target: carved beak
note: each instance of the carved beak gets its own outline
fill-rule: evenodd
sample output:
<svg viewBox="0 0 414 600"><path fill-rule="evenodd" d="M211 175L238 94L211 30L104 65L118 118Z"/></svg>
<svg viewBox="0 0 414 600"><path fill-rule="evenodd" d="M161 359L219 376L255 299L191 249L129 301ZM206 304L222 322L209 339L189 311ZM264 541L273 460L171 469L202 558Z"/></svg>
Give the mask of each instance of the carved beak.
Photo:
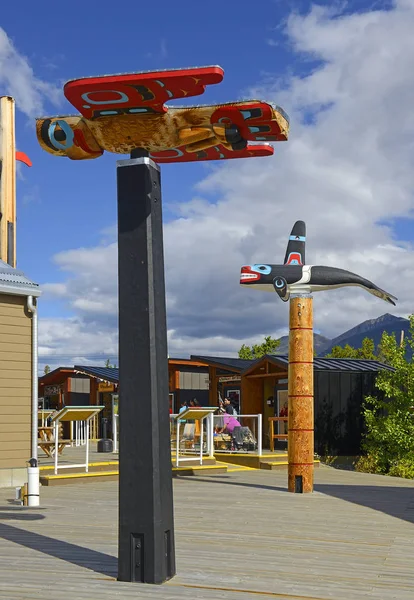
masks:
<svg viewBox="0 0 414 600"><path fill-rule="evenodd" d="M247 283L259 281L261 279L261 275L255 271L252 271L251 267L249 266L243 266L241 269L240 280L240 284L245 284Z"/></svg>

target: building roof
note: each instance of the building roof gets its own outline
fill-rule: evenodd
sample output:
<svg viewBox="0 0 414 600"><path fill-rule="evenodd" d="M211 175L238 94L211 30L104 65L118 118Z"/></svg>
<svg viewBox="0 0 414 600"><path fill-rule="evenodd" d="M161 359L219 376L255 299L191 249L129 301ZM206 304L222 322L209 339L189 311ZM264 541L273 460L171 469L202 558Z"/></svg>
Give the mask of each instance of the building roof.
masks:
<svg viewBox="0 0 414 600"><path fill-rule="evenodd" d="M266 355L259 359L249 360L234 358L203 356L191 356L191 361L195 361L209 365L231 370L237 373L245 374L254 369L254 367L267 360L287 371L288 363L288 355ZM350 372L377 372L383 369L393 371L393 368L383 363L374 360L352 359L314 358L314 370L319 371ZM119 384L119 368L76 365L73 368L69 367L62 367L51 372L39 378L39 383L48 383L59 373L70 371L86 375L112 383Z"/></svg>
<svg viewBox="0 0 414 600"><path fill-rule="evenodd" d="M37 378L40 385L51 385L65 379L65 375L74 373L74 367L59 367Z"/></svg>
<svg viewBox="0 0 414 600"><path fill-rule="evenodd" d="M394 369L390 366L375 360L353 359L319 358L315 357L314 360L314 370L319 371L352 372L377 372L381 370L386 370L393 371ZM288 355L266 355L254 363L258 364L266 359L270 360L274 364L286 368L288 367ZM243 371L243 373L252 369L253 363Z"/></svg>
<svg viewBox="0 0 414 600"><path fill-rule="evenodd" d="M23 272L12 267L0 259L0 293L28 296L41 296L41 291L39 285L27 278Z"/></svg>
<svg viewBox="0 0 414 600"><path fill-rule="evenodd" d="M199 361L194 360L185 358L168 357L168 364L177 366L181 365L185 365L197 367L207 367L208 365Z"/></svg>
<svg viewBox="0 0 414 600"><path fill-rule="evenodd" d="M211 356L204 356L192 355L191 358L193 360L205 363L208 365L221 367L225 369L229 369L237 372L241 372L251 367L254 363L258 362L258 359L252 360L246 360L238 358L217 357Z"/></svg>
<svg viewBox="0 0 414 600"><path fill-rule="evenodd" d="M84 374L113 383L118 384L119 380L119 369L110 367L103 367L87 366L75 365L74 370L79 373Z"/></svg>

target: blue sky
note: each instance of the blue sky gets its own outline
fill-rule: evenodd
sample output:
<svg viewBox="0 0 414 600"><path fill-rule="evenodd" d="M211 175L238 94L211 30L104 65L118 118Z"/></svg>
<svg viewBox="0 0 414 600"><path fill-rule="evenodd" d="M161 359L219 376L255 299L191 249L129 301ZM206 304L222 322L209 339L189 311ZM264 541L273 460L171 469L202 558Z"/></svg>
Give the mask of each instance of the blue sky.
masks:
<svg viewBox="0 0 414 600"><path fill-rule="evenodd" d="M207 90L200 102L218 103L242 97L243 91L269 73L282 73L295 66L286 44L279 45L276 59L272 43L280 43L281 35L276 29L288 15L281 2L270 2L268 20L255 19L250 2L239 2L236 9L228 3L210 3L208 10L200 10L194 2L181 2L179 11L174 3L161 2L161 9L154 12L150 3L131 3L127 10L116 10L108 3L100 4L99 10L81 10L81 3L73 3L70 10L63 4L45 1L40 11L37 4L23 0L18 9L11 2L2 8L0 24L12 40L18 51L27 57L37 77L60 85L69 79L85 76L214 64L220 64L225 70L224 82ZM101 231L113 224L116 218L115 155L106 155L98 160L73 163L65 159L56 159L43 152L36 141L33 121L17 111L16 123L18 147L29 155L33 162L33 169L21 169L24 180L18 181L18 264L38 282L60 281L66 276L53 264L52 256L59 251L99 243ZM192 187L211 165L193 165L164 166L162 170L165 219L171 218L167 204L190 199ZM49 114L72 114L77 111L64 99L62 92L61 105L57 107L45 99L45 107ZM44 315L55 314L60 311L54 302L41 307Z"/></svg>
<svg viewBox="0 0 414 600"><path fill-rule="evenodd" d="M179 3L161 2L154 11L151 3L130 3L127 10L105 2L83 11L84 4L76 1L70 5L44 0L41 5L24 0L17 6L10 2L2 6L0 24L17 54L26 58L35 78L52 86L50 99L47 86L42 93L43 117L76 112L60 93L57 101L53 89L69 79L95 75L218 64L225 69L224 82L207 89L200 103L217 103L251 97L252 90L282 105L291 117L291 146L277 151L283 161L293 161L291 149L311 132L315 137L315 148L323 143L318 137L342 101L338 93L333 98L328 82L316 101L308 98L315 94L312 81L320 74L327 79L331 63L344 79L349 76L349 65L344 64L331 35L345 41L355 35L354 49L363 57L370 54L364 46L368 37L360 31L365 22L372 21L371 27L386 27L387 12L396 19L410 2L352 2L340 4L335 14L329 9L331 3L319 2L316 9L308 2L267 1L260 4L245 1L200 3L185 1ZM40 284L64 284L77 277L58 267L53 258L57 254L79 249L107 248L114 236L101 233L114 226L116 218L116 155L106 155L96 160L75 162L50 156L41 150L35 138L34 119L17 109L16 118L17 146L32 159L33 168L22 167L18 187L17 259L19 267ZM177 217L177 211L187 224L192 218L205 224L206 212L196 204L199 199L221 211L232 200L240 174L249 177L249 182L260 181L259 167L241 164L217 167L214 163L162 166L163 194L165 222L180 236L190 235ZM48 327L50 350L62 354L64 350L50 341L53 319L83 319L82 327L95 327L100 318L79 312L79 302L48 290L40 304L40 313ZM392 228L386 240L379 237L373 244L412 242L412 221L407 218L412 209L407 201L401 209L372 214L372 226L379 233L378 223ZM288 210L287 218L280 217L266 234L268 256L273 260L278 251L275 237L290 229L292 218L302 218ZM269 320L273 309L266 306L267 322L245 332L247 340L270 332L282 332L285 312L274 322ZM333 319L331 327L317 327L325 336L340 333L339 327L357 324L361 319L355 314L347 319ZM216 339L201 328L185 334L175 353L184 348L186 338ZM200 347L188 344L193 349L232 352L221 342ZM286 189L277 200L287 206L295 202ZM237 334L222 334L238 341L243 337L243 330L236 324ZM261 188L253 185L249 202L255 202ZM242 250L234 263L236 287ZM100 278L114 278L113 271L102 269ZM8 93L0 72L0 94ZM358 88L362 103L366 91L362 86ZM405 196L411 188L409 182L400 193ZM217 324L227 318L222 316L211 318ZM375 194L375 176L370 176L373 182L370 194ZM173 260L185 262L186 257L174 255ZM324 255L315 243L315 254ZM177 298L178 291L172 289L171 298ZM260 176L274 164L273 158ZM224 237L233 235L231 225ZM338 157L342 155L338 136ZM98 351L91 344L89 353ZM85 270L83 284L89 279ZM252 247L252 253L264 250ZM54 320L55 328L63 322ZM308 220L312 223L314 209ZM187 296L193 292L186 288Z"/></svg>
<svg viewBox="0 0 414 600"><path fill-rule="evenodd" d="M230 3L211 3L208 10L200 10L194 2L181 2L179 11L173 3L163 2L161 10L154 12L150 3L132 3L127 11L119 10L80 11L81 3L75 3L69 12L66 6L55 2L43 2L41 12L37 5L25 0L19 4L19 17L13 4L3 7L0 23L20 53L27 57L37 77L59 85L70 79L84 76L218 64L225 69L224 82L207 90L200 103L218 103L242 98L244 90L268 76L281 75L295 67L295 61L278 28L289 15L281 2L269 2L269 17L264 20L253 18L251 2L239 2L236 11ZM33 161L33 169L21 169L22 178L18 182L18 265L38 282L61 281L66 277L52 261L53 254L68 249L99 244L101 231L113 224L116 218L116 155L106 155L98 160L73 163L65 159L55 159L41 150L35 137L34 122L17 110L16 125L18 148L27 153ZM206 164L176 165L162 168L164 212L166 222L174 216L169 210L169 204L186 201L191 197L193 186L211 166ZM62 92L60 107L44 99L48 115L76 113L75 109L65 99ZM46 301L41 308L43 316L68 314L68 310L55 301ZM53 15L47 24L44 15ZM274 43L278 45L275 61ZM209 198L214 203L214 194Z"/></svg>
<svg viewBox="0 0 414 600"><path fill-rule="evenodd" d="M18 8L24 19L17 18L16 10L11 3L2 12L0 23L21 53L27 56L37 76L44 80L63 83L69 79L85 76L214 64L220 64L225 70L224 82L207 90L200 102L218 103L242 97L244 89L259 81L264 73L281 73L290 66L288 48L280 46L276 62L273 48L267 44L266 39L276 40L281 36L274 30L286 14L280 3L270 3L272 16L265 22L251 17L252 4L248 2L238 3L237 10L225 3L216 3L219 15L211 3L208 10L199 10L195 2L181 2L179 11L173 3L161 3L162 9L153 13L150 3L132 3L127 10L88 10L84 12L74 4L71 10L57 2L43 2L41 12L36 4L24 1ZM83 245L93 245L99 242L101 230L113 224L116 214L115 167L117 155L106 155L99 160L73 163L65 159L56 159L43 152L37 144L33 125L25 115L17 114L17 145L31 157L34 167L23 172L25 180L19 182L19 244L18 253L19 265L41 282L62 277L49 260L55 252ZM182 201L190 197L192 186L210 165L163 166L163 192L167 220L169 202ZM74 114L76 110L63 98L60 108L44 102L51 114ZM53 16L46 26L45 16L49 14Z"/></svg>

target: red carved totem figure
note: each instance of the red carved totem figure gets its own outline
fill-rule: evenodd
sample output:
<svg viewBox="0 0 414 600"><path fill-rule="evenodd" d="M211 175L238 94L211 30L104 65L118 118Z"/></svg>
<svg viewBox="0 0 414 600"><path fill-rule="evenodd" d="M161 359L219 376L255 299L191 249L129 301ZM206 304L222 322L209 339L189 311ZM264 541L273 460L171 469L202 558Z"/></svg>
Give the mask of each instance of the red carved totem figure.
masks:
<svg viewBox="0 0 414 600"><path fill-rule="evenodd" d="M289 127L288 117L281 108L259 100L251 100L217 105L168 107L164 104L171 100L204 94L207 85L222 82L224 72L219 66L149 72L77 79L67 82L64 87L65 96L81 114L76 116L61 116L37 119L36 127L38 140L43 149L53 154L77 160L97 158L105 151L126 155L136 148L145 148L156 163L178 162L268 156L273 154L272 142L287 140Z"/></svg>

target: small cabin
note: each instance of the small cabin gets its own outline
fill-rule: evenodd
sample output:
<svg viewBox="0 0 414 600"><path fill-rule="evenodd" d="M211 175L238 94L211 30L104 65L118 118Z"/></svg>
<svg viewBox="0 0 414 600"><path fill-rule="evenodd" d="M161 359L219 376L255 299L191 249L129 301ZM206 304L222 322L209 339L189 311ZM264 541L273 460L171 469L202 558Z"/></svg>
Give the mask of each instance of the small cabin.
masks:
<svg viewBox="0 0 414 600"><path fill-rule="evenodd" d="M393 370L387 365L375 360L320 358L314 358L314 406L315 452L321 455L341 455L354 456L360 453L364 422L362 412L362 404L366 396L378 394L375 384L377 373L383 369ZM270 444L269 427L269 418L279 416L281 409L288 400L288 355L266 355L260 359L249 361L239 359L201 356L192 356L191 358L209 365L210 379L210 405L216 404L219 391L223 397L232 390L239 395L239 414L263 414L263 445L268 448ZM285 448L287 442L277 442L276 447Z"/></svg>
<svg viewBox="0 0 414 600"><path fill-rule="evenodd" d="M75 365L74 367L60 367L40 377L38 390L40 408L51 409L59 409L65 406L88 405L100 405L105 407L91 423L91 437L100 437L102 419L107 419L107 433L111 436L112 428L113 411L117 409L118 382L119 374L118 368ZM208 368L205 364L187 359L168 358L169 387L169 409L171 414L179 411L181 402L188 402L192 398L196 397L200 405L209 405L209 381Z"/></svg>
<svg viewBox="0 0 414 600"><path fill-rule="evenodd" d="M0 487L8 487L23 484L27 479L27 462L31 456L32 377L33 357L33 339L33 315L28 308L28 297L35 305L37 296L41 293L38 285L27 278L23 273L0 261Z"/></svg>
<svg viewBox="0 0 414 600"><path fill-rule="evenodd" d="M257 360L208 356L192 356L190 360L173 358L168 360L169 378L170 412L178 413L181 401L187 402L194 397L204 406L217 406L218 397L229 397L240 415L263 414L263 447L270 448L269 419L279 416L281 409L288 400L288 357L283 355L267 355ZM379 370L391 368L377 361L346 359L314 358L314 401L315 451L322 455L359 455L361 448L361 441L364 428L362 405L365 396L377 393L375 382ZM39 378L39 396L43 396L47 405L53 407L75 404L83 389L82 404L99 404L105 407L99 417L108 419L108 432L110 436L114 406L113 402L118 393L119 373L117 368L85 366L57 369ZM286 442L281 440L275 443L275 448L286 449ZM97 436L100 429L99 421L95 428ZM280 429L274 433L285 433Z"/></svg>

